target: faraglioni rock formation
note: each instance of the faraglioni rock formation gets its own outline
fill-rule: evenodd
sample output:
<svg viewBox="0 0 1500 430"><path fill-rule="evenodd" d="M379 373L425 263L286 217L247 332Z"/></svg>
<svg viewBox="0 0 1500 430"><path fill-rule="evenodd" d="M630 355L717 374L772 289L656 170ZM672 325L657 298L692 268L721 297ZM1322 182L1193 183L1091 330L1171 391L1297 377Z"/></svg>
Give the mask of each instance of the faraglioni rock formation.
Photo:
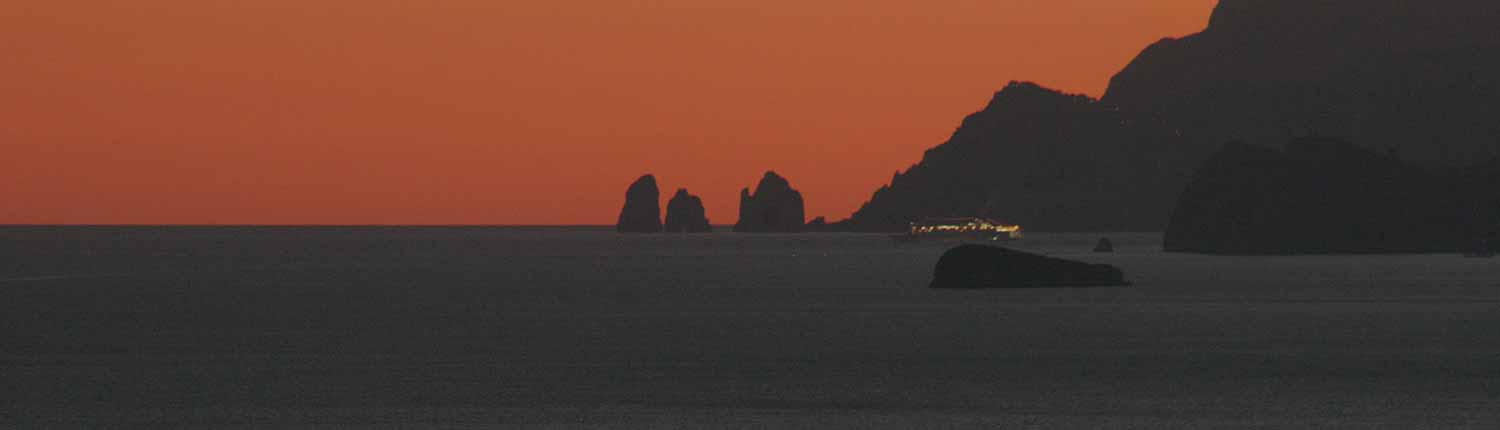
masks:
<svg viewBox="0 0 1500 430"><path fill-rule="evenodd" d="M998 247L978 245L963 245L946 251L938 260L930 287L935 288L971 289L976 288L1028 288L1122 286L1128 285L1121 270L1112 266L1086 263L1054 258Z"/></svg>
<svg viewBox="0 0 1500 430"><path fill-rule="evenodd" d="M1453 167L1500 153L1500 4L1492 0L1222 0L1202 33L1165 39L1148 47L1115 76L1099 101L1016 82L998 93L986 108L968 117L948 141L928 151L918 164L898 173L843 225L862 231L900 231L911 220L934 216L988 216L1008 219L1034 231L1162 231L1175 198L1197 167L1226 141L1281 142L1313 135L1343 136L1378 152L1392 150L1416 165Z"/></svg>
<svg viewBox="0 0 1500 430"><path fill-rule="evenodd" d="M666 216L664 224L664 231L671 233L698 233L711 232L712 228L706 215L704 207L700 198L689 193L687 189L679 189L668 202Z"/></svg>
<svg viewBox="0 0 1500 430"><path fill-rule="evenodd" d="M626 193L625 202L617 221L617 231L624 233L657 233L662 231L660 203L660 194L654 175L646 174L631 184Z"/></svg>
<svg viewBox="0 0 1500 430"><path fill-rule="evenodd" d="M774 172L767 172L756 187L753 195L748 188L742 190L740 201L740 218L732 230L736 232L763 233L776 232L800 232L804 229L805 217L804 201L800 192L792 188L788 181Z"/></svg>
<svg viewBox="0 0 1500 430"><path fill-rule="evenodd" d="M1393 155L1366 150L1339 139L1305 138L1294 141L1281 151L1239 143L1227 144L1204 164L1180 196L1163 240L1166 251L1224 254L1285 254L1455 252L1495 235L1500 217L1500 171L1493 162L1466 168L1424 168L1405 162Z"/></svg>

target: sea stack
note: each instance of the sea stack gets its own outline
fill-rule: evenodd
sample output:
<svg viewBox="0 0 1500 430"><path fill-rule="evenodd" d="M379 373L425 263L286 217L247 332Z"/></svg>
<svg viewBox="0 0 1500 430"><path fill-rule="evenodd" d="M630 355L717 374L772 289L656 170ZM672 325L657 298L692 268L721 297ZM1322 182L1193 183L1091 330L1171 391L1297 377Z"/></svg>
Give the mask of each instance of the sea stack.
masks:
<svg viewBox="0 0 1500 430"><path fill-rule="evenodd" d="M1071 261L1038 255L1004 248L979 245L963 245L944 252L934 270L934 277L929 287L944 289L1082 287L1127 286L1123 272L1112 266Z"/></svg>
<svg viewBox="0 0 1500 430"><path fill-rule="evenodd" d="M787 180L773 172L767 171L752 194L748 188L741 190L740 218L733 230L737 232L761 233L766 232L800 232L804 229L805 215L804 202L801 193L792 188Z"/></svg>
<svg viewBox="0 0 1500 430"><path fill-rule="evenodd" d="M706 216L704 207L700 198L691 194L685 189L679 189L668 203L664 227L664 231L670 233L702 233L713 231Z"/></svg>
<svg viewBox="0 0 1500 430"><path fill-rule="evenodd" d="M814 232L825 232L830 230L826 217L819 216L808 222L805 227L805 231Z"/></svg>
<svg viewBox="0 0 1500 430"><path fill-rule="evenodd" d="M623 233L656 233L662 231L661 214L659 199L660 195L656 180L653 175L647 174L631 184L626 193L626 201L617 221L617 231Z"/></svg>

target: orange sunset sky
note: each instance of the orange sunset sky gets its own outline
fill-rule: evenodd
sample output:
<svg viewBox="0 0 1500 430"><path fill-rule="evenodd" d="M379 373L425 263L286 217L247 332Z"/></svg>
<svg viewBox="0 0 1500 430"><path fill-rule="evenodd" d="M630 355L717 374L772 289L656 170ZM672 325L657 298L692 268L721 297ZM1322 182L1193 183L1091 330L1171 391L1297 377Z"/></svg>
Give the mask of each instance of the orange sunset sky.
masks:
<svg viewBox="0 0 1500 430"><path fill-rule="evenodd" d="M735 222L739 188L753 185L766 169L777 170L804 193L810 217L845 218L896 172L909 167L1010 80L1033 80L1046 86L1099 96L1111 75L1160 37L1189 34L1205 27L1215 0L656 0L484 0L104 0L8 1L0 16L0 224L614 224L627 185L642 173L656 173L665 199L679 186L701 195L714 224Z"/></svg>

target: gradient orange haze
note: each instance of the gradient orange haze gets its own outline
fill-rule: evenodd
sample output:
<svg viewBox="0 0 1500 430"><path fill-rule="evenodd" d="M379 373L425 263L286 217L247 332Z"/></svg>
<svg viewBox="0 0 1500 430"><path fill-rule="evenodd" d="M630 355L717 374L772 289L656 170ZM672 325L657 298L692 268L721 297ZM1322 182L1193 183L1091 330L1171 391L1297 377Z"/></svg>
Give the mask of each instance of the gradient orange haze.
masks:
<svg viewBox="0 0 1500 430"><path fill-rule="evenodd" d="M1031 80L1056 88L1099 96L1111 75L1150 42L1204 28L1214 0L933 0L924 2L881 0L573 0L520 2L503 0L145 0L129 2L52 0L13 2L0 9L0 223L217 224L613 224L626 186L642 173L656 173L665 199L679 186L701 195L715 224L735 222L739 189L753 184L767 168L780 172L805 194L809 217L844 218L899 169L906 169L1009 80Z"/></svg>

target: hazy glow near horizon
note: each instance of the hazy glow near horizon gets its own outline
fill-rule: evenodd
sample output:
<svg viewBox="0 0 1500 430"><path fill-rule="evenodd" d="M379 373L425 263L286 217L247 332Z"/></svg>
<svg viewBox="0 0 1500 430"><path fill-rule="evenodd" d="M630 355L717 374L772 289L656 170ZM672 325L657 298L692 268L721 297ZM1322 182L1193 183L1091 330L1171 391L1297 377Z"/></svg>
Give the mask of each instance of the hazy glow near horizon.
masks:
<svg viewBox="0 0 1500 430"><path fill-rule="evenodd" d="M613 224L628 184L647 171L658 176L664 199L683 186L702 197L714 224L734 223L740 190L774 169L804 193L810 217L844 218L899 169L906 169L1009 80L1029 80L1068 91L1100 95L1109 77L1145 46L1161 37L1187 34L1205 27L1214 0L895 1L891 0L632 1L353 0L151 0L136 2L63 0L10 5L0 22L0 223L369 224Z"/></svg>

